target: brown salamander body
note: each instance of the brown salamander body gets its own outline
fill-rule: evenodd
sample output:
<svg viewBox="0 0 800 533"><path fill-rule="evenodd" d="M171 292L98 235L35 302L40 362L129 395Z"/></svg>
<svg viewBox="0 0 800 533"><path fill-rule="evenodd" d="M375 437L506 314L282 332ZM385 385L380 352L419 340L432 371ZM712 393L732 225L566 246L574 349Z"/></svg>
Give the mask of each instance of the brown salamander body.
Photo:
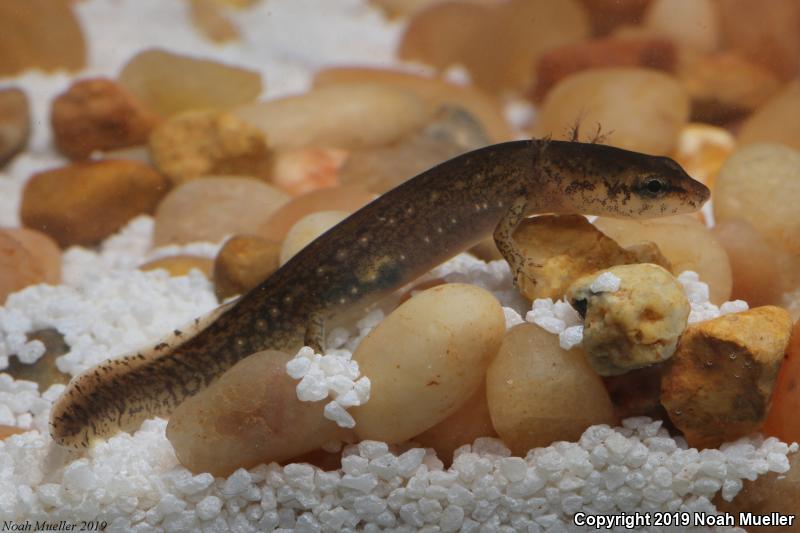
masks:
<svg viewBox="0 0 800 533"><path fill-rule="evenodd" d="M521 257L510 237L519 220L532 213L578 213L640 218L696 211L709 196L708 188L693 180L669 158L650 156L602 145L575 142L530 140L509 142L475 150L438 165L386 193L315 240L251 292L215 312L149 350L106 361L73 379L52 409L51 434L58 443L72 447L87 447L93 439L136 428L147 417L168 415L181 401L206 387L237 362L252 353L269 348L291 351L305 343L322 345L324 319L346 308L370 301L409 282L445 260L479 242L494 231L495 240L516 274L521 268Z"/></svg>

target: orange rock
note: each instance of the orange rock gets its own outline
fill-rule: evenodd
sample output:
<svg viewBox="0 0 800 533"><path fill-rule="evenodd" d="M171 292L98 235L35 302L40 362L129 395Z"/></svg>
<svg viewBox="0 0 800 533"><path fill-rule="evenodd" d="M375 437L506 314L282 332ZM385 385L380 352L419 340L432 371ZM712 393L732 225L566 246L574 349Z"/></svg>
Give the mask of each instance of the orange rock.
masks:
<svg viewBox="0 0 800 533"><path fill-rule="evenodd" d="M175 277L186 276L191 270L196 269L203 273L208 278L210 278L213 265L212 260L207 258L189 255L176 255L153 260L139 266L139 270L146 271L150 271L158 269L164 269L168 271L170 275Z"/></svg>
<svg viewBox="0 0 800 533"><path fill-rule="evenodd" d="M53 285L59 284L61 279L61 251L56 242L47 235L41 232L27 228L1 228L0 232L4 233L20 243L31 256L36 264L36 269L39 273L43 283L47 283Z"/></svg>
<svg viewBox="0 0 800 533"><path fill-rule="evenodd" d="M30 134L30 116L28 100L24 92L15 88L0 89L0 167L10 160L26 146Z"/></svg>
<svg viewBox="0 0 800 533"><path fill-rule="evenodd" d="M754 2L750 0L717 0L717 4L722 22L723 37L728 48L740 52L755 61L770 68L784 79L789 79L797 75L800 65L797 59L800 55L800 4L795 0L771 0L767 2Z"/></svg>
<svg viewBox="0 0 800 533"><path fill-rule="evenodd" d="M28 430L14 426L0 425L0 441L4 440L9 437L18 434L22 434L31 430Z"/></svg>
<svg viewBox="0 0 800 533"><path fill-rule="evenodd" d="M56 147L65 155L73 159L84 159L89 157L94 150L102 151L145 144L151 130L159 119L139 103L134 96L112 80L103 78L93 78L79 81L70 86L68 90L54 99L51 111L51 121Z"/></svg>
<svg viewBox="0 0 800 533"><path fill-rule="evenodd" d="M38 269L34 258L19 242L3 232L0 232L0 306L4 303L8 295L23 289L28 286L43 282L43 275Z"/></svg>
<svg viewBox="0 0 800 533"><path fill-rule="evenodd" d="M271 182L288 193L294 196L322 188L338 185L338 173L348 156L348 151L332 148L307 148L284 151L275 156L271 175Z"/></svg>
<svg viewBox="0 0 800 533"><path fill-rule="evenodd" d="M765 306L690 325L685 331L675 354L664 366L661 384L661 401L674 425L683 432L691 447L714 447L758 430L764 422L779 370L788 345L792 326L789 314L779 307Z"/></svg>
<svg viewBox="0 0 800 533"><path fill-rule="evenodd" d="M41 231L53 238L62 246L94 244L114 233L132 218L140 214L152 212L169 187L166 179L150 167L133 161L119 160L105 160L92 162L81 162L35 174L26 184L22 198L20 215L24 225Z"/></svg>
<svg viewBox="0 0 800 533"><path fill-rule="evenodd" d="M771 405L763 430L765 434L777 437L783 441L788 442L800 441L800 419L798 415L800 411L800 322L796 322L792 330L792 334L787 353L779 372Z"/></svg>
<svg viewBox="0 0 800 533"><path fill-rule="evenodd" d="M62 0L3 0L0 4L0 77L12 76L29 69L38 68L47 71L53 71L58 69L81 70L86 64L86 46L79 23L69 3Z"/></svg>
<svg viewBox="0 0 800 533"><path fill-rule="evenodd" d="M553 86L571 74L585 69L607 67L645 67L673 72L677 64L677 51L675 45L668 39L660 37L607 37L578 43L571 43L544 52L537 64L536 85L532 94L533 100L540 101Z"/></svg>

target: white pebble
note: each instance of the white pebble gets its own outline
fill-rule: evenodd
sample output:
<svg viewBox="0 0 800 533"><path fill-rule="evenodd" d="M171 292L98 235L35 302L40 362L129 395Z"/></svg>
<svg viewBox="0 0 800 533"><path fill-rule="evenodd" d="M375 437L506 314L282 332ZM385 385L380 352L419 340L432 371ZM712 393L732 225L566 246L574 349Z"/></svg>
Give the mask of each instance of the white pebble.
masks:
<svg viewBox="0 0 800 533"><path fill-rule="evenodd" d="M611 292L615 292L619 290L621 282L620 278L611 272L603 272L592 282L589 288L594 293Z"/></svg>
<svg viewBox="0 0 800 533"><path fill-rule="evenodd" d="M325 405L324 412L324 417L335 422L340 427L347 428L351 428L355 427L355 419L346 411L342 405L335 401L331 401Z"/></svg>

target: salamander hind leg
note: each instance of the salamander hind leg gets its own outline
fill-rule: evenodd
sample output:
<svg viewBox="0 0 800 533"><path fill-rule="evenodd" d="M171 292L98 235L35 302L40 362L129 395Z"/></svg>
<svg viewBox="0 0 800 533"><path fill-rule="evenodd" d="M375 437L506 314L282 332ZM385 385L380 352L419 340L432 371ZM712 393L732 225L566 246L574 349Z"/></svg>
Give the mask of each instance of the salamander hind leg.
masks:
<svg viewBox="0 0 800 533"><path fill-rule="evenodd" d="M526 257L524 253L513 239L513 234L518 225L526 216L528 203L526 196L520 196L512 205L500 221L494 231L494 239L497 247L503 257L509 263L515 284L518 288L524 281L536 286L536 280L528 274L530 268L539 266Z"/></svg>

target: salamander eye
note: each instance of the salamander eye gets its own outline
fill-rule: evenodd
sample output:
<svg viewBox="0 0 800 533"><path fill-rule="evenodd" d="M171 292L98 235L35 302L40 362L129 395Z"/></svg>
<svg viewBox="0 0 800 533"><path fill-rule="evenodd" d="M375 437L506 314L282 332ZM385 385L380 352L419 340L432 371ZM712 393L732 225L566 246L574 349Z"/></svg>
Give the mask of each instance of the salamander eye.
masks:
<svg viewBox="0 0 800 533"><path fill-rule="evenodd" d="M668 186L667 182L662 178L655 176L650 176L641 180L638 185L638 191L641 195L653 198L659 197L666 193Z"/></svg>

